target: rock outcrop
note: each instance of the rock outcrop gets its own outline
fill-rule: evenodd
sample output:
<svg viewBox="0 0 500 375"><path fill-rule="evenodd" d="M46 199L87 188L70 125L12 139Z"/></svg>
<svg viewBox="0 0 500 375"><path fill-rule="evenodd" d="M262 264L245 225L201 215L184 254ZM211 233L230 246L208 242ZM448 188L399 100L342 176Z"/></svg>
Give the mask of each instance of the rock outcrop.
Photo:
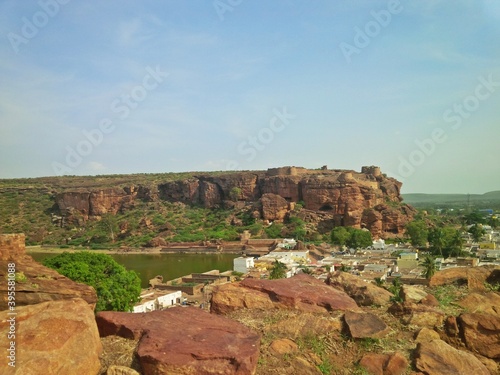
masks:
<svg viewBox="0 0 500 375"><path fill-rule="evenodd" d="M260 336L239 323L221 316L215 316L195 308L186 308L176 307L161 311L155 311L147 313L135 314L116 312L100 312L96 318L101 336L116 335L127 338L139 339L137 353L144 375L163 374L191 375L226 374L250 375L255 373L259 351Z"/></svg>
<svg viewBox="0 0 500 375"><path fill-rule="evenodd" d="M67 299L80 298L86 301L93 310L97 301L97 296L95 290L91 287L84 284L77 283L51 269L44 266L34 261L31 256L26 255L24 238L24 234L14 234L10 235L0 235L0 252L1 256L0 263L0 310L7 309L8 274L9 264L14 264L15 272L14 272L16 284L15 287L16 306L32 305L43 302Z"/></svg>
<svg viewBox="0 0 500 375"><path fill-rule="evenodd" d="M412 207L401 203L400 189L401 183L382 174L378 167L363 167L361 172L346 170L311 170L293 167L284 167L262 171L221 174L217 176L210 174L191 175L189 178L161 183L155 186L147 187L141 185L111 188L78 189L60 192L54 196L61 215L66 216L66 222L75 224L107 213L115 214L134 206L135 199L149 201L158 199L173 202L200 205L209 208L221 207L234 205L236 201L248 203L260 203L262 219L281 221L290 210L290 203L302 201L307 211L323 213L327 217L320 222L313 222L321 232L329 231L335 226L343 225L369 229L375 237L386 233L401 234L405 225L416 212ZM239 196L233 196L236 188Z"/></svg>
<svg viewBox="0 0 500 375"><path fill-rule="evenodd" d="M355 339L372 338L383 338L390 332L390 328L378 317L371 313L365 312L345 311L344 318L350 336Z"/></svg>
<svg viewBox="0 0 500 375"><path fill-rule="evenodd" d="M487 281L491 283L498 282L498 280L493 280L498 273L500 267L496 266L483 266L481 267L471 267L473 268L458 267L446 269L436 273L430 278L429 286L433 287L437 286L455 284L463 284L467 285L469 290L474 291L486 291L485 282Z"/></svg>
<svg viewBox="0 0 500 375"><path fill-rule="evenodd" d="M4 355L0 364L0 374L38 374L42 373L47 375L64 374L98 374L101 366L99 358L102 348L93 312L87 303L80 299L71 299L73 300L51 301L29 306L20 306L15 308L16 316L10 315L8 310L0 311L0 347L7 349L13 341L15 345L15 368L9 367ZM9 319L14 318L16 323L15 338L8 340L10 325Z"/></svg>
<svg viewBox="0 0 500 375"><path fill-rule="evenodd" d="M474 313L469 314L461 314L458 318L458 322L461 328L466 346L470 350L492 359L500 359L500 317L488 314Z"/></svg>
<svg viewBox="0 0 500 375"><path fill-rule="evenodd" d="M377 305L382 306L388 304L393 295L388 291L375 285L366 282L357 276L344 272L338 271L329 275L326 282L333 287L346 292L350 297L354 299L359 306L366 306Z"/></svg>
<svg viewBox="0 0 500 375"><path fill-rule="evenodd" d="M418 343L415 353L415 365L417 369L427 375L441 375L445 374L468 375L490 375L488 369L482 364L480 360L470 353L456 349L441 340L430 340L432 341Z"/></svg>
<svg viewBox="0 0 500 375"><path fill-rule="evenodd" d="M330 287L321 281L311 276L304 274L298 274L289 279L265 280L248 278L239 283L221 285L214 288L211 303L211 311L218 314L225 314L243 308L281 308L311 312L318 312L323 313L336 310L358 309L357 303L344 292Z"/></svg>
<svg viewBox="0 0 500 375"><path fill-rule="evenodd" d="M381 375L400 375L404 374L407 369L409 364L407 359L400 353L396 352L397 353L386 354L372 353L368 353L363 356L359 363L361 367L365 368L370 374Z"/></svg>

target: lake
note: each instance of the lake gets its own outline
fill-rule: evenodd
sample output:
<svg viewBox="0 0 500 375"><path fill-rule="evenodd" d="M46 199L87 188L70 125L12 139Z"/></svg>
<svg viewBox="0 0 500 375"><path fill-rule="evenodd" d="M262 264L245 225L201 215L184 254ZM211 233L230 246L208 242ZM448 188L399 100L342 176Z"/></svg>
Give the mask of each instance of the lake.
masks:
<svg viewBox="0 0 500 375"><path fill-rule="evenodd" d="M127 269L136 271L139 275L141 279L141 284L143 288L148 287L148 283L150 279L158 275L162 275L165 281L193 273L200 273L216 269L222 272L233 269L233 259L239 256L238 254L125 254L110 254L110 256ZM40 262L46 258L55 256L58 254L48 253L34 253L26 252L30 255L37 261Z"/></svg>

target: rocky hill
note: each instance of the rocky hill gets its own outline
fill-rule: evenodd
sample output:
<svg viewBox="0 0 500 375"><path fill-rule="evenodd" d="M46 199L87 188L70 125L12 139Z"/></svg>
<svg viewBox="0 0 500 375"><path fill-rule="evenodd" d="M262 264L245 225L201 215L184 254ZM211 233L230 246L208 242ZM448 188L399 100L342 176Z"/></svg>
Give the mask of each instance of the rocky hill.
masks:
<svg viewBox="0 0 500 375"><path fill-rule="evenodd" d="M16 194L20 196L37 196L39 201L45 199L46 203L53 202L51 207L42 207L46 215L51 214L51 221L61 227L83 227L88 222L98 220L107 215L119 216L135 210L145 212L157 210L159 214L167 217L173 203L210 210L225 210L238 218L244 216L268 222L286 222L292 215L309 224L309 232L327 233L335 226L349 226L369 229L375 237L400 234L415 212L411 206L401 203L401 182L382 174L378 167L362 167L361 172L323 168L314 170L297 167L274 168L263 171L195 173L175 175L156 175L148 180L147 175L94 177L63 177L51 179L9 180L0 181L0 199ZM32 215L32 210L27 210L29 202L24 202L19 200L11 203L18 214ZM25 229L2 225L5 231L22 231ZM244 226L243 220L232 220L231 226ZM30 241L33 228L27 232ZM172 237L172 233L164 234L164 238ZM155 236L162 231L158 226ZM20 212L19 206L24 207L24 211ZM169 224L177 226L173 221Z"/></svg>

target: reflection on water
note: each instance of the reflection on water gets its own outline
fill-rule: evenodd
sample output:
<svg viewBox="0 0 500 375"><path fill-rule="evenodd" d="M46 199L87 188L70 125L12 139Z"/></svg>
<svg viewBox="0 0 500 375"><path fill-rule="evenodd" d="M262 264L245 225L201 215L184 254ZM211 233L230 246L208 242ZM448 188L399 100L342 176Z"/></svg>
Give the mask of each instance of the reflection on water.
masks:
<svg viewBox="0 0 500 375"><path fill-rule="evenodd" d="M128 269L136 271L140 275L142 287L148 287L148 280L158 275L162 275L165 281L189 274L205 272L210 270L217 269L222 272L233 268L233 259L240 255L235 254L110 254L114 259ZM58 254L46 253L32 253L31 255L36 261L41 262L46 258L54 256Z"/></svg>

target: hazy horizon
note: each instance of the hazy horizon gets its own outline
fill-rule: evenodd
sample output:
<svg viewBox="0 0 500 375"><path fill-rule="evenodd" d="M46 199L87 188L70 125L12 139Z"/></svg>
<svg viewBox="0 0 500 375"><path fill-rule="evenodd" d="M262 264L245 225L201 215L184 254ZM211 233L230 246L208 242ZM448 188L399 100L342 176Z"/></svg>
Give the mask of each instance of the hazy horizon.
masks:
<svg viewBox="0 0 500 375"><path fill-rule="evenodd" d="M500 62L500 2L492 0L352 1L345 0L308 2L293 0L264 1L220 0L205 2L111 1L94 3L63 0L0 1L0 81L4 89L0 94L0 179L65 175L95 175L230 170L264 170L270 167L293 165L309 168L353 169L359 172L364 165L380 165L382 172L403 182L402 193L480 194L500 189L500 169L494 157L499 136Z"/></svg>

